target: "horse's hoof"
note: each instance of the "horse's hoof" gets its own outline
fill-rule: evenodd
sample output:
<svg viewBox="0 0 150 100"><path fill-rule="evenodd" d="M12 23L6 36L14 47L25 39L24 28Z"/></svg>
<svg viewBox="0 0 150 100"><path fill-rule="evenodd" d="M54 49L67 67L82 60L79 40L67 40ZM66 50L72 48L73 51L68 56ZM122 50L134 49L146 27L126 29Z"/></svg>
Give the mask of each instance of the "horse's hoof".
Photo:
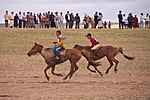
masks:
<svg viewBox="0 0 150 100"><path fill-rule="evenodd" d="M63 77L63 75L61 74L59 74L57 75Z"/></svg>
<svg viewBox="0 0 150 100"><path fill-rule="evenodd" d="M50 78L51 77L46 77L49 82Z"/></svg>
<svg viewBox="0 0 150 100"><path fill-rule="evenodd" d="M92 71L90 72L96 73L96 71Z"/></svg>
<svg viewBox="0 0 150 100"><path fill-rule="evenodd" d="M117 69L113 70L115 71L116 74L118 70Z"/></svg>
<svg viewBox="0 0 150 100"><path fill-rule="evenodd" d="M110 72L106 71L105 74L108 74Z"/></svg>
<svg viewBox="0 0 150 100"><path fill-rule="evenodd" d="M66 80L67 78L68 77L64 77L63 80Z"/></svg>

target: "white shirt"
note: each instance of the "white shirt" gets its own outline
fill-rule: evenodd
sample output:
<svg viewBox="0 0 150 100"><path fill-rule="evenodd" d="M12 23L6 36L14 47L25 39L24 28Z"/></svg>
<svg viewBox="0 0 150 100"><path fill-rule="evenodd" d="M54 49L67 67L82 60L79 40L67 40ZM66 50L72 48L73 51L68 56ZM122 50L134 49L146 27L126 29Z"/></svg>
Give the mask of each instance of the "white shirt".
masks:
<svg viewBox="0 0 150 100"><path fill-rule="evenodd" d="M145 21L149 21L149 16L146 16Z"/></svg>
<svg viewBox="0 0 150 100"><path fill-rule="evenodd" d="M62 15L60 15L60 21L63 22L64 18L64 16Z"/></svg>
<svg viewBox="0 0 150 100"><path fill-rule="evenodd" d="M68 18L68 20L70 20L70 16L71 15L67 14Z"/></svg>
<svg viewBox="0 0 150 100"><path fill-rule="evenodd" d="M5 20L9 20L9 15L7 14L4 15Z"/></svg>
<svg viewBox="0 0 150 100"><path fill-rule="evenodd" d="M144 22L144 18L141 14L140 19L141 20L139 21Z"/></svg>
<svg viewBox="0 0 150 100"><path fill-rule="evenodd" d="M10 20L14 20L14 15L12 13L9 17Z"/></svg>
<svg viewBox="0 0 150 100"><path fill-rule="evenodd" d="M19 20L23 20L23 16L21 15L17 16L19 17Z"/></svg>
<svg viewBox="0 0 150 100"><path fill-rule="evenodd" d="M125 22L126 21L126 17L124 16L123 15L123 20L121 21Z"/></svg>

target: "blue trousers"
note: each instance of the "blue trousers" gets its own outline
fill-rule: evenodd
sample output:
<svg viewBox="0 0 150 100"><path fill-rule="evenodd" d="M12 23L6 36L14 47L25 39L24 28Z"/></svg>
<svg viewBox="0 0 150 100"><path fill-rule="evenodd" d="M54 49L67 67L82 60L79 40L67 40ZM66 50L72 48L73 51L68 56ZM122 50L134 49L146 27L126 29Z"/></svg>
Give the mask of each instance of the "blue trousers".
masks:
<svg viewBox="0 0 150 100"><path fill-rule="evenodd" d="M62 46L55 46L53 49L54 54L56 55L57 52L59 52L64 49Z"/></svg>

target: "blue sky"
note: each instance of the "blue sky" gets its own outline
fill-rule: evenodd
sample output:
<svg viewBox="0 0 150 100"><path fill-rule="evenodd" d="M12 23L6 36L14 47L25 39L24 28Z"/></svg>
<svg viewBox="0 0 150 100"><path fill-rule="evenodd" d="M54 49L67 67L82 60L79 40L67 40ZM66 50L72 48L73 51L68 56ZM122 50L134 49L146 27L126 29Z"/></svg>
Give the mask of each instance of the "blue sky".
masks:
<svg viewBox="0 0 150 100"><path fill-rule="evenodd" d="M82 19L84 15L84 13L86 13L91 16L93 16L96 11L98 12L102 12L104 17L103 20L110 21L114 21L114 22L118 21L117 16L119 10L122 10L123 12L123 13L127 14L131 12L132 12L134 16L136 14L138 17L140 13L143 12L144 14L149 13L150 13L150 0L1 0L0 3L0 23L4 22L4 18L3 17L7 9L9 12L13 11L16 13L20 12L18 11L25 12L29 11L37 13L51 11L55 12L56 11L60 12L62 11L65 15L67 10L74 13L74 15L78 12L81 17Z"/></svg>

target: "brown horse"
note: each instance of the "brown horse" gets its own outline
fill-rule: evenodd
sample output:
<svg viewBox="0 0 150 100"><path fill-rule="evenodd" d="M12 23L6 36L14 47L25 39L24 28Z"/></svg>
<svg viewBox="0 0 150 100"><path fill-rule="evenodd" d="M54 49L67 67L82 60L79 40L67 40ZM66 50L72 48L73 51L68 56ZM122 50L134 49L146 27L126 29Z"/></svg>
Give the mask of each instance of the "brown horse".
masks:
<svg viewBox="0 0 150 100"><path fill-rule="evenodd" d="M109 61L110 65L108 69L106 70L105 74L109 73L110 68L114 65L113 62L116 64L114 70L116 74L118 70L117 71L117 66L119 62L119 61L115 59L115 56L120 52L125 58L129 60L133 60L134 58L135 57L130 57L126 55L123 53L123 49L120 47L106 46L102 46L98 49L96 50L97 54L97 56L95 59L91 50L91 46L81 46L77 44L78 45L76 45L72 48L75 48L82 52L82 54L87 60L89 59L93 61L95 61L101 59L106 56L108 61ZM97 72L94 70L92 70L88 67L92 64L88 63L87 68L89 70L92 72ZM100 72L99 74L101 75Z"/></svg>
<svg viewBox="0 0 150 100"><path fill-rule="evenodd" d="M35 45L31 48L27 54L29 56L33 55L37 53L40 53L45 60L45 61L47 65L47 66L44 70L45 75L48 81L50 77L47 75L47 71L49 68L53 68L51 69L51 73L58 76L62 76L62 74L56 73L54 72L55 68L55 65L62 63L68 60L69 60L71 64L71 68L69 73L62 79L66 80L69 76L70 80L72 76L75 72L76 71L78 70L78 67L76 63L79 61L82 56L81 52L80 52L76 49L66 49L63 51L61 52L64 54L61 54L61 59L59 60L56 59L53 52L53 48L44 48L42 45L35 43ZM93 62L88 60L90 64L94 66L98 66L99 64L100 63Z"/></svg>

